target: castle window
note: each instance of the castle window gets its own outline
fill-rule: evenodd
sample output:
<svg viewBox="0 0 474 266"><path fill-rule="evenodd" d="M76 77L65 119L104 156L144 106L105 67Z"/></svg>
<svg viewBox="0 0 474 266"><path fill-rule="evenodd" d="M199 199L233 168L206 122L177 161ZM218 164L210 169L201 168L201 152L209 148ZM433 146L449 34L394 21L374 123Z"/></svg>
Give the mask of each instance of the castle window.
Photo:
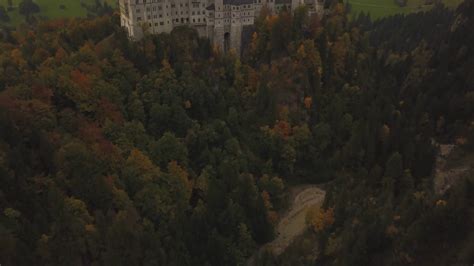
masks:
<svg viewBox="0 0 474 266"><path fill-rule="evenodd" d="M164 25L164 22L160 22L160 25Z"/></svg>

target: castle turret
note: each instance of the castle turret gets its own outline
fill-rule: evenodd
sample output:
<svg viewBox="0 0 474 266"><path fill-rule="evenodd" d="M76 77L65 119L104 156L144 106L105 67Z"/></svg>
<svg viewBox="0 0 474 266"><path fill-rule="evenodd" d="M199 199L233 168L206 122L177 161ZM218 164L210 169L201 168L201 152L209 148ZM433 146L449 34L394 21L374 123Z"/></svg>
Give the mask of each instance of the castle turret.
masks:
<svg viewBox="0 0 474 266"><path fill-rule="evenodd" d="M139 17L141 18L140 9L136 7L138 1L126 0L119 0L121 26L124 27L130 37L134 39L138 39L142 37L142 34Z"/></svg>
<svg viewBox="0 0 474 266"><path fill-rule="evenodd" d="M225 15L226 13L224 9L224 5L223 0L214 0L215 9L214 14L215 14L214 21L214 23L213 42L215 46L221 49L225 49L224 44L224 36L225 32L224 28L225 20L226 22Z"/></svg>

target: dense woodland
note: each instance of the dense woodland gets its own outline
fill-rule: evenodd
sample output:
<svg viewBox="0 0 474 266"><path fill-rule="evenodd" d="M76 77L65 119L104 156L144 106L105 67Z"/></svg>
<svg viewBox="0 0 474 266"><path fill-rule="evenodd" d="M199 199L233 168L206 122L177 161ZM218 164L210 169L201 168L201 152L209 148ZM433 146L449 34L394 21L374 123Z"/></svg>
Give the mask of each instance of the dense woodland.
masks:
<svg viewBox="0 0 474 266"><path fill-rule="evenodd" d="M272 16L263 12L242 55L222 52L189 28L176 28L172 33L146 37L138 42L130 42L114 14L97 18L47 21L5 33L0 44L0 262L4 265L242 265L263 244L274 238L274 227L287 203L286 188L301 183L327 183L328 191L314 245L319 247L318 265L444 265L451 263L472 263L474 259L474 177L473 172L442 196L433 194L432 175L436 152L435 143L459 143L467 153L474 149L474 2L467 0L455 11L438 6L428 13L396 16L373 22L364 13L349 22L344 6L336 1L329 3L330 12L322 19L307 16L305 8ZM258 259L260 265L296 265L296 261L268 255Z"/></svg>

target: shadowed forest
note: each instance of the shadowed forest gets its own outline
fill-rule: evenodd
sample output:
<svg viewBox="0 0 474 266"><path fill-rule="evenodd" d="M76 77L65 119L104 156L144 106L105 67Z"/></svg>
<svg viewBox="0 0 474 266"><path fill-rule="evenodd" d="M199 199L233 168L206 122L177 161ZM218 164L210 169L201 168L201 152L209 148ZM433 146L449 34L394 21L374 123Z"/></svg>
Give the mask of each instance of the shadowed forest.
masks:
<svg viewBox="0 0 474 266"><path fill-rule="evenodd" d="M312 246L319 246L317 259L302 261L299 252L278 257L267 254L257 259L259 265L471 265L474 261L474 167L443 194L434 193L433 173L437 151L436 143L455 143L460 154L473 154L474 147L474 1L467 0L454 11L438 5L428 12L390 17L373 22L364 14L349 20L343 4L336 1L329 3L330 11L325 18L309 17L304 8L272 15L263 12L255 25L255 30L241 57L232 52L225 54L189 28L181 27L168 34L148 36L137 42L129 41L115 14L96 18L43 21L14 31L4 31L0 45L0 265L243 265L258 247L274 239L279 215L288 205L287 188L302 183L327 184L326 200L311 224Z"/></svg>

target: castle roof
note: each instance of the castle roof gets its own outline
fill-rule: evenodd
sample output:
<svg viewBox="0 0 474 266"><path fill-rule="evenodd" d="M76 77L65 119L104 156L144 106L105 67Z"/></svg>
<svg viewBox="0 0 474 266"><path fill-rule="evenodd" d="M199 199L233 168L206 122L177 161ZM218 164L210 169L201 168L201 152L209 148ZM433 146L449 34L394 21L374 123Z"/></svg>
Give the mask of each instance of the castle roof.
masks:
<svg viewBox="0 0 474 266"><path fill-rule="evenodd" d="M254 3L254 0L223 0L223 4L226 5L239 5L250 4Z"/></svg>
<svg viewBox="0 0 474 266"><path fill-rule="evenodd" d="M216 5L212 4L208 6L207 5L206 10L211 11L215 10L215 6Z"/></svg>
<svg viewBox="0 0 474 266"><path fill-rule="evenodd" d="M275 4L291 4L291 0L275 0Z"/></svg>

